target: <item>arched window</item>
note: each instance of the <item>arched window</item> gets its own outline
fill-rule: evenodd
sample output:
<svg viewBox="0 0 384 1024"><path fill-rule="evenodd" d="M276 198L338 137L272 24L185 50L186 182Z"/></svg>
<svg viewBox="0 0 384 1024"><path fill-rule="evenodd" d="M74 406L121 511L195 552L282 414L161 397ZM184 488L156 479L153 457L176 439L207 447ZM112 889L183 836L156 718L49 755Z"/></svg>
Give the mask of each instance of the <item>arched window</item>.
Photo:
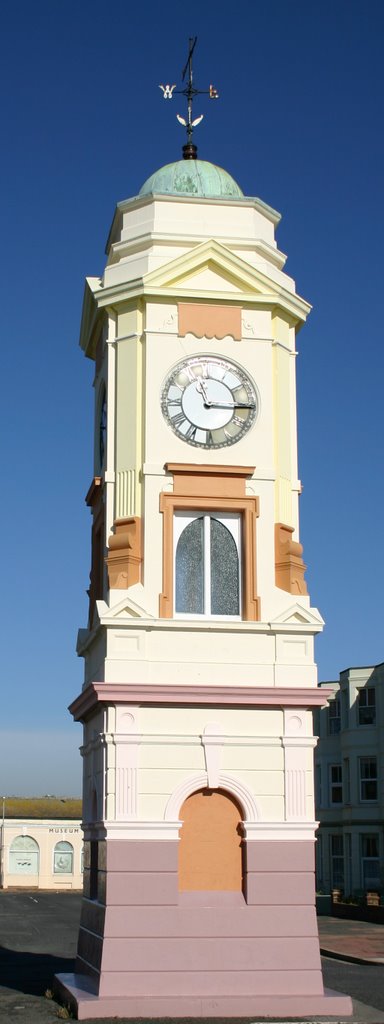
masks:
<svg viewBox="0 0 384 1024"><path fill-rule="evenodd" d="M179 891L241 891L243 880L242 812L235 799L227 791L203 789L190 795L184 802L180 810L180 819L183 823L180 833L179 854Z"/></svg>
<svg viewBox="0 0 384 1024"><path fill-rule="evenodd" d="M225 617L240 617L241 611L240 548L240 516L230 513L226 514L177 512L175 516L175 613L182 615Z"/></svg>
<svg viewBox="0 0 384 1024"><path fill-rule="evenodd" d="M54 873L62 873L73 874L73 847L68 841L59 841L56 845L54 851Z"/></svg>
<svg viewBox="0 0 384 1024"><path fill-rule="evenodd" d="M9 870L10 874L26 874L37 875L39 871L39 848L38 844L31 836L20 836L15 837L11 845L9 855Z"/></svg>

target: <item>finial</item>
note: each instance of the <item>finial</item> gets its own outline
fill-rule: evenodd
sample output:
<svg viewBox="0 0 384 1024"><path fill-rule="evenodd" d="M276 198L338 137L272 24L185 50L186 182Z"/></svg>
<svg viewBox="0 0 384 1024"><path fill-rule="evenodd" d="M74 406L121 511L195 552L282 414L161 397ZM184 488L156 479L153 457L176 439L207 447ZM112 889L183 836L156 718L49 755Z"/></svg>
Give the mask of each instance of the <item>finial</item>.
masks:
<svg viewBox="0 0 384 1024"><path fill-rule="evenodd" d="M172 99L173 93L180 94L186 97L187 101L187 117L186 119L178 114L176 116L178 121L186 128L187 136L187 143L183 145L183 159L197 159L197 147L192 141L193 130L202 120L204 115L200 115L193 120L192 111L194 97L198 95L206 94L212 99L217 99L219 95L216 89L211 84L208 90L201 90L194 88L193 83L192 57L197 41L197 36L189 38L189 48L188 57L184 68L182 72L182 81L184 81L188 71L188 78L187 83L184 89L176 90L176 84L160 85L164 99Z"/></svg>

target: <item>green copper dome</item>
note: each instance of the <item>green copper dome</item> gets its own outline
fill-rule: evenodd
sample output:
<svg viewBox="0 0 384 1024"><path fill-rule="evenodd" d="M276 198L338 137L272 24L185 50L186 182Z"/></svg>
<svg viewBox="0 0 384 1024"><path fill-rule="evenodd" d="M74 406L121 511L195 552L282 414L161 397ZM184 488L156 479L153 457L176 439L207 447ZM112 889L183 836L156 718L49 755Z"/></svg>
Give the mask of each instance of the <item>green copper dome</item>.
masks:
<svg viewBox="0 0 384 1024"><path fill-rule="evenodd" d="M209 162L197 159L183 159L163 166L147 179L140 190L139 195L160 194L166 194L214 198L226 198L235 199L243 197L243 192L230 174L223 169Z"/></svg>

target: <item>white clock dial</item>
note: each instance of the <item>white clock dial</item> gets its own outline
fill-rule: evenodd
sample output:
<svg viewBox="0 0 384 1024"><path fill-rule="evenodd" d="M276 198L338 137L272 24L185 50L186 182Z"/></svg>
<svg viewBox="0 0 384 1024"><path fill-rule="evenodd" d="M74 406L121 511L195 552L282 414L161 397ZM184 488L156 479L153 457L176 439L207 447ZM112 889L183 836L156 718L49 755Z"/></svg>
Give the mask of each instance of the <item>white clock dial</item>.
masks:
<svg viewBox="0 0 384 1024"><path fill-rule="evenodd" d="M205 448L218 448L235 443L248 431L254 422L258 411L258 400L255 386L248 375L240 366L226 359L206 354L187 358L177 364L168 375L163 386L161 400L163 415L175 433L181 438L192 445Z"/></svg>

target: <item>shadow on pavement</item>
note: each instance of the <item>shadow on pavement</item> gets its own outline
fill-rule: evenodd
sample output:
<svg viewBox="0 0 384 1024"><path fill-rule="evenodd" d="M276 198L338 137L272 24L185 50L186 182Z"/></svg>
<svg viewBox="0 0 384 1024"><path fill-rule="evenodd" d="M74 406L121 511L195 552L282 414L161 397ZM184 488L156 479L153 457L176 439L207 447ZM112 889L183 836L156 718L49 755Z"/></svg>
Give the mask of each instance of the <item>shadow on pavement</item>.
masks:
<svg viewBox="0 0 384 1024"><path fill-rule="evenodd" d="M26 994L35 995L44 995L47 989L52 989L53 977L57 972L73 972L76 959L22 951L17 951L0 946L0 986L19 991Z"/></svg>

